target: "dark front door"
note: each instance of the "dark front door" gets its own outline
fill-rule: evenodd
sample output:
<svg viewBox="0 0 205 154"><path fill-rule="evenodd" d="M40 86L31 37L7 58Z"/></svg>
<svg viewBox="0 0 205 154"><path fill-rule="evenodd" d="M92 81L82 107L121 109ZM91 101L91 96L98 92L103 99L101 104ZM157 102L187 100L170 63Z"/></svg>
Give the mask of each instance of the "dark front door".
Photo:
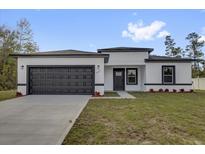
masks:
<svg viewBox="0 0 205 154"><path fill-rule="evenodd" d="M41 66L37 67L29 67L29 85L28 94L93 94L94 90L94 67L92 66Z"/></svg>
<svg viewBox="0 0 205 154"><path fill-rule="evenodd" d="M125 72L123 68L114 68L113 71L113 80L114 84L113 87L114 85L114 90L124 90L124 84L125 86L124 78L125 74L123 73Z"/></svg>

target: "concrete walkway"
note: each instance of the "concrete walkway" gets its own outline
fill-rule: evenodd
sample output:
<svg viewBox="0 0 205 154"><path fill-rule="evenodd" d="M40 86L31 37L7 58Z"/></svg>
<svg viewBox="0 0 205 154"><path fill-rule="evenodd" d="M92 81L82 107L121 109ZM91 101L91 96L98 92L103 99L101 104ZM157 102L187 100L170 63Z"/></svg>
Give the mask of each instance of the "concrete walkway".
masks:
<svg viewBox="0 0 205 154"><path fill-rule="evenodd" d="M137 98L133 96L128 93L129 92L123 91L117 91L117 92L119 96L117 97L103 97L105 96L99 97L92 97L89 99L133 99Z"/></svg>
<svg viewBox="0 0 205 154"><path fill-rule="evenodd" d="M136 98L128 93L129 92L123 91L117 91L117 92L120 96L121 98L134 99Z"/></svg>
<svg viewBox="0 0 205 154"><path fill-rule="evenodd" d="M17 98L0 102L0 144L22 145L29 144L39 144L61 144L68 132L83 109L86 105L90 97L85 95L30 95L23 97Z"/></svg>

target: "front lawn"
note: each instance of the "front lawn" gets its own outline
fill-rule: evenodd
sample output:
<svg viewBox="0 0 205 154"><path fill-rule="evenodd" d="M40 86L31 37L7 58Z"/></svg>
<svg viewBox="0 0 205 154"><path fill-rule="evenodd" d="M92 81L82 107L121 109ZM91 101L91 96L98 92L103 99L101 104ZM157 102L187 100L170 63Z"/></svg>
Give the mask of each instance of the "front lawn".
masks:
<svg viewBox="0 0 205 154"><path fill-rule="evenodd" d="M205 91L201 91L194 93L130 93L137 97L134 99L110 99L104 99L90 100L88 104L77 120L70 132L64 140L63 144L205 144Z"/></svg>
<svg viewBox="0 0 205 154"><path fill-rule="evenodd" d="M11 90L7 91L0 91L0 101L12 98L16 97L16 90Z"/></svg>

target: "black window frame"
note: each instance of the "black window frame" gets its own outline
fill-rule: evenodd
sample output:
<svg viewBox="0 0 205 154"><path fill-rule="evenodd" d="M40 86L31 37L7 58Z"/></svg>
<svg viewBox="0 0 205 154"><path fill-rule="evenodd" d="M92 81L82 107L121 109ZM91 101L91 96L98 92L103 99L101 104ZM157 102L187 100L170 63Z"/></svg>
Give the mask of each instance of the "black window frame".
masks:
<svg viewBox="0 0 205 154"><path fill-rule="evenodd" d="M138 68L126 68L126 84L129 85L138 85ZM136 77L136 82L134 83L129 83L128 76L128 71L130 70L135 70L136 72L135 79Z"/></svg>
<svg viewBox="0 0 205 154"><path fill-rule="evenodd" d="M176 84L175 79L176 74L175 69L175 65L162 65L162 84L167 85L172 85ZM172 82L165 82L164 79L164 70L166 67L170 67L174 70L172 71L173 73L172 78ZM165 74L165 76L166 76L166 75Z"/></svg>

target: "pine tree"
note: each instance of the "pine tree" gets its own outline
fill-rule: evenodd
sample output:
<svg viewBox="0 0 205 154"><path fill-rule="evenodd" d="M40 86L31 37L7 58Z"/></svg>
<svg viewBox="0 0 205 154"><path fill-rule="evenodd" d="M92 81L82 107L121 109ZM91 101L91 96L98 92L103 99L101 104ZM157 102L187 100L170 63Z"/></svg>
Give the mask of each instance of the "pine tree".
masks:
<svg viewBox="0 0 205 154"><path fill-rule="evenodd" d="M195 60L194 65L194 69L200 70L199 69L200 62L197 60L202 58L204 54L202 50L203 46L204 48L205 42L203 40L199 40L201 39L201 36L194 32L193 32L189 34L188 35L186 38L187 41L188 39L189 43L186 47L186 52L187 50L188 54L189 57L194 59Z"/></svg>
<svg viewBox="0 0 205 154"><path fill-rule="evenodd" d="M166 47L165 52L166 50L165 55L172 57L184 56L182 50L183 52L183 49L179 47L175 47L176 43L175 44L174 39L172 39L170 35L169 35L165 37L165 42L164 43Z"/></svg>

